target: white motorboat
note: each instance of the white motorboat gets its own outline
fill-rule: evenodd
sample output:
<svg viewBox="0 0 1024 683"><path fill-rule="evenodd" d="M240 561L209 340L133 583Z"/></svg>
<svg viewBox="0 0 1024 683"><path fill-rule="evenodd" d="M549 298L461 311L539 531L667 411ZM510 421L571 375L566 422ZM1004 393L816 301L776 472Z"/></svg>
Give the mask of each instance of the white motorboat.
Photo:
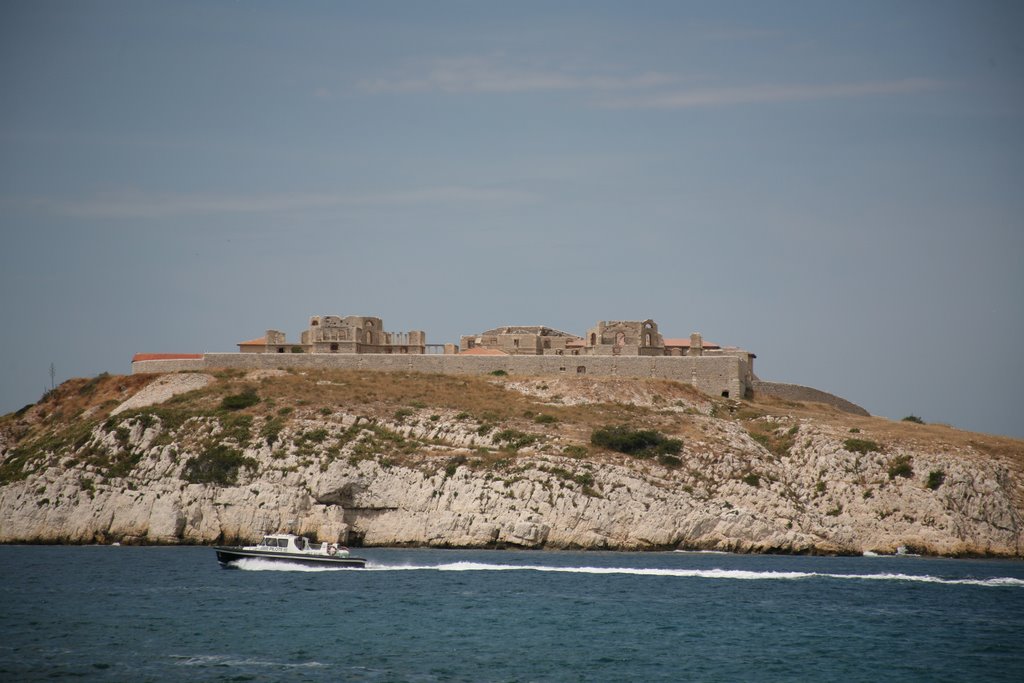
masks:
<svg viewBox="0 0 1024 683"><path fill-rule="evenodd" d="M225 567L244 559L259 559L287 563L318 566L364 568L366 559L351 556L347 547L330 543L312 543L308 538L288 533L266 534L258 544L250 546L215 546L218 561Z"/></svg>

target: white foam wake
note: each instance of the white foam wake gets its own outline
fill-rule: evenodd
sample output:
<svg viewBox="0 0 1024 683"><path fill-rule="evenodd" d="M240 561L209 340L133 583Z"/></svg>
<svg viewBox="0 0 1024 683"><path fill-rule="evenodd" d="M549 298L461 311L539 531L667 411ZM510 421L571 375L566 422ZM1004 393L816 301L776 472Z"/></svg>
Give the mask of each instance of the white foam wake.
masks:
<svg viewBox="0 0 1024 683"><path fill-rule="evenodd" d="M270 560L255 558L245 558L232 562L233 566L239 569L250 571L274 571L297 572L323 572L350 571L357 568L349 567L306 565L282 562L277 562Z"/></svg>
<svg viewBox="0 0 1024 683"><path fill-rule="evenodd" d="M838 574L792 571L749 571L745 570L606 567L590 567L586 566L568 567L537 565L517 565L468 562L457 562L437 565L386 565L368 564L365 570L372 571L517 571L609 575L628 575L741 580L797 580L817 578L840 580L863 580L919 582L952 585L1001 586L1024 587L1024 580L1011 577L997 577L984 579L964 578L957 579L897 573L859 574Z"/></svg>

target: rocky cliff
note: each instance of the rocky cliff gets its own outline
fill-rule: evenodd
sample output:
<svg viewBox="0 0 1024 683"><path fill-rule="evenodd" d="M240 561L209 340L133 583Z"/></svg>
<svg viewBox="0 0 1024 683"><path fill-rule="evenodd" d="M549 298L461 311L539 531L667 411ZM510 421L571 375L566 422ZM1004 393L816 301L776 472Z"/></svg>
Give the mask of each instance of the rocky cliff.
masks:
<svg viewBox="0 0 1024 683"><path fill-rule="evenodd" d="M252 539L265 530L288 529L352 545L662 549L676 547L754 552L821 553L895 552L900 546L930 554L1020 556L1024 550L1024 445L1021 441L844 413L829 406L770 398L742 402L709 398L675 382L605 378L477 378L352 371L310 374L263 371L248 373L146 375L70 380L37 404L0 419L0 542L81 543L206 543ZM673 440L674 448L618 452L592 444L592 433L611 424Z"/></svg>

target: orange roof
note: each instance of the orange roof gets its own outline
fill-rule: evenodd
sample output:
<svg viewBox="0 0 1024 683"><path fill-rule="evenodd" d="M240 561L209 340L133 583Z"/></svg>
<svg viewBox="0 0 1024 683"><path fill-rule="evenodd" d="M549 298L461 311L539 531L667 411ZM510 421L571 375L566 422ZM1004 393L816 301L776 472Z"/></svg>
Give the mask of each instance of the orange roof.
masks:
<svg viewBox="0 0 1024 683"><path fill-rule="evenodd" d="M505 352L497 349L477 347L461 351L457 355L491 356L505 356L510 355Z"/></svg>
<svg viewBox="0 0 1024 683"><path fill-rule="evenodd" d="M246 341L240 342L236 345L241 346L262 346L266 345L266 336Z"/></svg>
<svg viewBox="0 0 1024 683"><path fill-rule="evenodd" d="M140 361L159 360L199 359L203 359L203 354L162 353L137 353L132 357L132 362Z"/></svg>

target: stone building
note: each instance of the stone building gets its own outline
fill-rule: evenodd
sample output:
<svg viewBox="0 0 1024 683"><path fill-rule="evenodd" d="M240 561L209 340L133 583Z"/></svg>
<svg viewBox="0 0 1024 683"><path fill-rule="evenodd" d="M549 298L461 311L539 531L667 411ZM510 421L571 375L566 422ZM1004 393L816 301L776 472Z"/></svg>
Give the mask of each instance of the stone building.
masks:
<svg viewBox="0 0 1024 683"><path fill-rule="evenodd" d="M476 375L503 373L527 376L590 376L659 378L684 382L712 396L745 397L757 381L753 368L754 354L736 347L723 347L704 341L698 332L688 338L664 339L653 320L629 321L600 321L582 337L544 326L505 326L462 337L459 344L428 345L424 331L397 333L384 331L382 319L368 316L312 316L298 343L289 343L283 332L271 329L261 338L238 343L239 353L169 354L137 354L132 363L132 372L208 371L212 369L305 368L355 368L371 370Z"/></svg>
<svg viewBox="0 0 1024 683"><path fill-rule="evenodd" d="M664 341L655 322L649 319L642 321L601 321L587 332L585 339L585 355L620 355L643 356L666 356Z"/></svg>
<svg viewBox="0 0 1024 683"><path fill-rule="evenodd" d="M485 331L480 334L461 336L459 348L461 353L477 349L487 349L500 351L510 355L562 355L566 353L567 345L581 341L581 337L544 326L505 326Z"/></svg>
<svg viewBox="0 0 1024 683"><path fill-rule="evenodd" d="M476 335L463 336L460 341L460 353L482 348L501 351L509 355L610 355L643 356L686 355L679 352L669 354L654 320L639 321L601 321L583 337L544 326L505 326L489 330Z"/></svg>
<svg viewBox="0 0 1024 683"><path fill-rule="evenodd" d="M396 332L386 332L380 318L364 316L311 316L308 328L301 333L299 344L288 343L283 332L275 330L267 330L264 337L238 343L240 353L329 353L352 354L422 354L426 352L426 335L424 331Z"/></svg>

